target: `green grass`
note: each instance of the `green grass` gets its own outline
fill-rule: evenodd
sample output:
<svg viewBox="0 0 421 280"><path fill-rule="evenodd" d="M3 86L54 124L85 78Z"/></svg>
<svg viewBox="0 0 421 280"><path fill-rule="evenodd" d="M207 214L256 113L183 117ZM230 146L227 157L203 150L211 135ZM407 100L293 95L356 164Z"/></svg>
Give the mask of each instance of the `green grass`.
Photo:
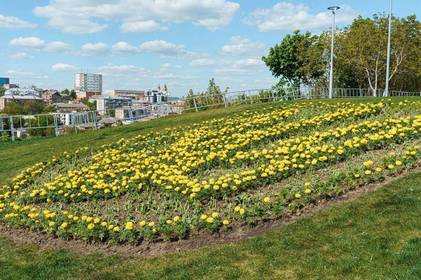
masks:
<svg viewBox="0 0 421 280"><path fill-rule="evenodd" d="M91 255L81 255L63 250L45 250L33 245L24 245L16 244L6 238L0 237L0 279L421 279L421 197L421 173L408 176L362 198L330 209L325 209L308 218L303 219L279 229L272 230L259 237L229 245L217 245L190 252L172 254L150 259L123 255L107 256L99 254ZM20 142L0 144L0 185L7 182L20 170L65 151L70 151L78 146L98 147L103 144L112 142L123 137L127 138L146 132L232 114L247 109L263 108L270 105L262 104L201 112L109 129L90 131L80 134L54 138L33 139Z"/></svg>
<svg viewBox="0 0 421 280"><path fill-rule="evenodd" d="M112 256L94 255L80 256L67 251L41 250L36 246L17 245L4 238L0 238L0 279L235 279L421 279L421 220L419 216L421 212L421 172L407 176L361 198L343 205L324 210L280 229L272 230L262 236L230 245L212 246L195 251L170 255L149 259L127 256Z"/></svg>

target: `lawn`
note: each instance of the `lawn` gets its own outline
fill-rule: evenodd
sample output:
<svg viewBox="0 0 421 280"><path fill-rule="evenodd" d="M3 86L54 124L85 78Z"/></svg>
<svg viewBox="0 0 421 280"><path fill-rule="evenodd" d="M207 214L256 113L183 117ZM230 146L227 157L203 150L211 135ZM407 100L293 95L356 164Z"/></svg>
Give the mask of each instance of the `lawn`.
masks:
<svg viewBox="0 0 421 280"><path fill-rule="evenodd" d="M20 142L0 144L0 226L7 224L65 240L78 238L79 242L136 245L138 250L156 249L161 244L173 244L177 238L192 243L207 236L247 231L266 222L301 213L303 209L375 183L380 183L416 169L421 165L421 100L417 98L392 98L294 102L250 105L192 113L148 122L54 138L31 139ZM420 247L421 173L413 173L361 198L320 212L254 238L228 245L213 245L197 250L174 254L173 250L166 251L163 256L152 258L136 256L129 252L115 255L79 254L72 250L46 249L32 245L15 244L5 236L0 237L0 279L86 279L88 274L90 279L329 279L418 279L420 275Z"/></svg>

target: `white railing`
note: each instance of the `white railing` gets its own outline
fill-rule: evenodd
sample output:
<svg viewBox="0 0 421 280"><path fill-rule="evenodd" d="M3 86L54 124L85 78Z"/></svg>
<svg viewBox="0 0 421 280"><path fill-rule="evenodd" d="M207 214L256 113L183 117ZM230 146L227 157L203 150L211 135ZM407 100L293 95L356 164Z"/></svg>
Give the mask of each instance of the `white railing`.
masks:
<svg viewBox="0 0 421 280"><path fill-rule="evenodd" d="M267 102L285 101L303 99L327 99L329 96L328 89L320 88L319 89L311 88L302 89L296 88L287 88L277 93L270 89L258 89L230 92L225 92L215 95L197 95L189 96L185 98L186 105L185 112L197 111L214 108L222 107L226 107L243 104L249 104ZM358 88L338 88L334 90L334 98L352 98L383 97L384 89L375 90ZM389 96L393 97L400 96L421 96L421 92L390 91Z"/></svg>

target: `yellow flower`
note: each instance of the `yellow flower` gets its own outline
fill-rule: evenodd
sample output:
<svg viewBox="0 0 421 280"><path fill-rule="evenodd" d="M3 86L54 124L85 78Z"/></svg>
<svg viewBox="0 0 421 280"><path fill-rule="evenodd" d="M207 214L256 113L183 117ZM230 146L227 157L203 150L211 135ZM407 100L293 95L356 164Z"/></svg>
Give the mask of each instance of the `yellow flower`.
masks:
<svg viewBox="0 0 421 280"><path fill-rule="evenodd" d="M308 188L306 189L305 190L305 194L309 194L313 191L312 190Z"/></svg>
<svg viewBox="0 0 421 280"><path fill-rule="evenodd" d="M139 222L140 227L142 227L146 225L146 221L142 220L143 221Z"/></svg>
<svg viewBox="0 0 421 280"><path fill-rule="evenodd" d="M209 216L206 220L207 223L213 223L214 222L214 218L210 217Z"/></svg>
<svg viewBox="0 0 421 280"><path fill-rule="evenodd" d="M296 193L295 196L295 198L299 199L300 197L301 199L301 194L300 193Z"/></svg>
<svg viewBox="0 0 421 280"><path fill-rule="evenodd" d="M245 213L245 209L241 208L239 211L240 215L244 215Z"/></svg>
<svg viewBox="0 0 421 280"><path fill-rule="evenodd" d="M67 222L63 222L60 227L63 229L66 229L68 227L68 223Z"/></svg>
<svg viewBox="0 0 421 280"><path fill-rule="evenodd" d="M219 217L219 213L215 212L214 212L210 215L214 218L218 218Z"/></svg>
<svg viewBox="0 0 421 280"><path fill-rule="evenodd" d="M204 214L203 213L200 217L201 220L206 220L208 216Z"/></svg>
<svg viewBox="0 0 421 280"><path fill-rule="evenodd" d="M120 227L116 226L113 228L114 233L115 232L120 232Z"/></svg>
<svg viewBox="0 0 421 280"><path fill-rule="evenodd" d="M363 163L363 165L367 168L373 165L375 163L373 161L369 160Z"/></svg>
<svg viewBox="0 0 421 280"><path fill-rule="evenodd" d="M125 230L129 231L133 230L134 226L134 223L132 222L127 222L125 226Z"/></svg>
<svg viewBox="0 0 421 280"><path fill-rule="evenodd" d="M264 197L263 202L266 203L270 203L270 197Z"/></svg>
<svg viewBox="0 0 421 280"><path fill-rule="evenodd" d="M223 220L223 225L228 225L231 223L227 220Z"/></svg>
<svg viewBox="0 0 421 280"><path fill-rule="evenodd" d="M176 222L180 221L181 217L179 216L175 216L173 219L174 222Z"/></svg>
<svg viewBox="0 0 421 280"><path fill-rule="evenodd" d="M94 223L89 223L91 224L88 224L87 228L90 230L94 229L95 225Z"/></svg>
<svg viewBox="0 0 421 280"><path fill-rule="evenodd" d="M239 212L241 208L240 206L236 206L234 209L235 212Z"/></svg>
<svg viewBox="0 0 421 280"><path fill-rule="evenodd" d="M398 160L395 162L396 166L401 166L402 164L402 162Z"/></svg>

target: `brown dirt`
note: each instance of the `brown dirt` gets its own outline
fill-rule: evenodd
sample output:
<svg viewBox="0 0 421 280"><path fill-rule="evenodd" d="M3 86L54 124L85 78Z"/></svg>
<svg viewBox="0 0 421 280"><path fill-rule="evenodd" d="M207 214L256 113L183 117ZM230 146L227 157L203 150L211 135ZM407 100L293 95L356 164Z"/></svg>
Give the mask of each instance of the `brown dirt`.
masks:
<svg viewBox="0 0 421 280"><path fill-rule="evenodd" d="M383 182L370 184L348 192L340 196L330 200L320 200L315 204L307 207L292 215L260 223L256 226L252 227L246 226L236 226L230 231L217 234L210 234L205 232L192 236L188 239L170 242L144 242L138 246L125 244L119 245L99 243L100 244L91 244L87 243L82 240L71 240L67 241L53 237L47 234L43 233L34 232L27 229L19 229L6 226L0 224L0 236L14 242L19 245L31 245L43 250L53 250L64 249L79 254L85 255L95 253L102 253L107 255L116 254L127 256L131 256L154 257L166 254L194 250L211 245L224 244L228 244L252 238L262 234L272 229L276 229L292 223L301 218L308 217L317 212L323 209L334 207L356 199L368 193L376 190L412 172L421 172L421 167L417 167L413 169L405 171L397 177L387 177Z"/></svg>

